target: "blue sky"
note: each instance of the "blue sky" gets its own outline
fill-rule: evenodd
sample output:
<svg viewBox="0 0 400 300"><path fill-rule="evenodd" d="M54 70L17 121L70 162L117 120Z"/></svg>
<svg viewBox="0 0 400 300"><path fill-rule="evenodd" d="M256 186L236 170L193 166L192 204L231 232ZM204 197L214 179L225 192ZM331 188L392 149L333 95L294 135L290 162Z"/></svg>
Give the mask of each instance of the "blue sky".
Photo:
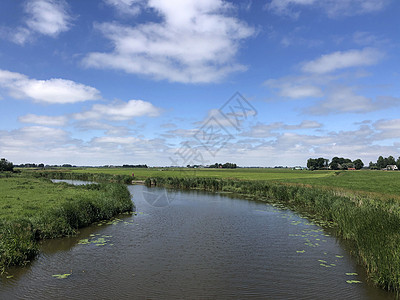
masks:
<svg viewBox="0 0 400 300"><path fill-rule="evenodd" d="M17 164L26 162L52 164L100 165L147 164L151 166L201 164L229 161L245 166L305 165L308 158L341 156L353 159L361 158L366 165L380 156L400 156L400 37L400 2L393 0L260 0L256 1L184 0L100 0L71 1L29 0L22 1L5 0L0 2L0 155Z"/></svg>

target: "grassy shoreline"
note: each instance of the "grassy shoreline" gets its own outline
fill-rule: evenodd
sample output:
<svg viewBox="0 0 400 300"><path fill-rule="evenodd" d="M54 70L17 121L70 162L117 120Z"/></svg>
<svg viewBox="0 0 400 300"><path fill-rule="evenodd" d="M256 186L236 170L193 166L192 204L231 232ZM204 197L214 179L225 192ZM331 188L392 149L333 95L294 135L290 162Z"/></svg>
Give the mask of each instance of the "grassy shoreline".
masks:
<svg viewBox="0 0 400 300"><path fill-rule="evenodd" d="M161 186L182 189L201 189L211 191L222 191L251 196L263 201L284 203L289 208L305 211L322 222L328 222L334 226L341 237L352 242L356 248L354 253L365 267L368 275L372 282L383 289L400 292L400 202L396 199L388 199L384 202L380 199L368 198L361 196L350 197L342 195L334 190L330 191L316 187L311 187L262 181L244 181L209 178L198 178L155 177L147 179L145 183L149 186Z"/></svg>
<svg viewBox="0 0 400 300"><path fill-rule="evenodd" d="M0 271L4 271L8 267L15 265L22 265L31 260L38 254L38 240L66 236L76 233L77 229L104 219L109 219L117 214L133 210L133 205L130 194L125 185L114 183L106 183L78 186L74 186L63 183L54 184L49 179L18 176L1 176L0 181L0 187L2 191L0 195Z"/></svg>

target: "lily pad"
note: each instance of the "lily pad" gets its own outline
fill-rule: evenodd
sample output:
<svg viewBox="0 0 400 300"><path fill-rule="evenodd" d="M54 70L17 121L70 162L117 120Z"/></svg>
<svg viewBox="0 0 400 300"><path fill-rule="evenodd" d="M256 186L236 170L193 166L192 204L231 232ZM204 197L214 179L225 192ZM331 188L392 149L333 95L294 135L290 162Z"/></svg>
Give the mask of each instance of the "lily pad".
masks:
<svg viewBox="0 0 400 300"><path fill-rule="evenodd" d="M67 278L72 274L54 274L56 275L52 275L52 277L59 279L63 279Z"/></svg>
<svg viewBox="0 0 400 300"><path fill-rule="evenodd" d="M350 284L359 283L363 283L361 281L355 280L347 280L346 282Z"/></svg>
<svg viewBox="0 0 400 300"><path fill-rule="evenodd" d="M355 273L346 273L347 276L353 276L354 274L354 276L359 274Z"/></svg>

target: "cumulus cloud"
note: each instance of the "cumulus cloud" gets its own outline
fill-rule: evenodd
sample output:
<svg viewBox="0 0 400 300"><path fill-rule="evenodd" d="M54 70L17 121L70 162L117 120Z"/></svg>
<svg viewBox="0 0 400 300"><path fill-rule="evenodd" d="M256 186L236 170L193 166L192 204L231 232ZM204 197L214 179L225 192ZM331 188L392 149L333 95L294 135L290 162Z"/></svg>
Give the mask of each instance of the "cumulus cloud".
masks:
<svg viewBox="0 0 400 300"><path fill-rule="evenodd" d="M270 88L278 90L278 95L287 98L296 99L305 98L309 98L322 97L323 95L322 89L315 84L310 78L306 77L285 77L287 78L275 79L270 79L265 81L264 84Z"/></svg>
<svg viewBox="0 0 400 300"><path fill-rule="evenodd" d="M105 119L117 121L122 121L129 120L135 117L147 116L151 117L155 117L160 114L161 110L149 102L141 100L129 100L128 102L116 101L110 104L97 104L93 105L91 109L87 111L80 113L74 114L74 118L78 120L95 119Z"/></svg>
<svg viewBox="0 0 400 300"><path fill-rule="evenodd" d="M267 2L266 7L275 14L293 17L294 18L299 18L302 8L318 9L326 13L329 17L334 18L345 16L349 16L360 15L379 11L385 8L392 0L271 0Z"/></svg>
<svg viewBox="0 0 400 300"><path fill-rule="evenodd" d="M365 113L393 107L400 104L400 100L393 97L385 97L381 96L374 99L358 94L355 91L352 87L342 86L344 87L336 87L330 91L325 99L317 103L318 104L306 110L306 111L312 114L319 115L341 113Z"/></svg>
<svg viewBox="0 0 400 300"><path fill-rule="evenodd" d="M105 3L113 7L117 10L118 13L125 15L135 15L139 14L141 10L141 6L146 2L142 0L104 0Z"/></svg>
<svg viewBox="0 0 400 300"><path fill-rule="evenodd" d="M151 0L146 3L146 8L160 17L162 21L158 23L150 22L134 26L128 26L115 23L105 23L95 26L103 35L112 42L114 49L111 53L92 52L84 60L84 64L89 67L118 69L129 73L145 75L157 79L166 79L173 82L194 83L206 83L220 80L232 72L246 70L245 66L235 62L235 58L240 46L240 42L254 34L254 29L238 19L228 15L231 5L221 0L207 0L203 1L189 0L162 1L158 0Z"/></svg>
<svg viewBox="0 0 400 300"><path fill-rule="evenodd" d="M2 137L0 141L0 149L2 153L10 151L21 151L25 152L26 149L30 149L25 156L29 158L29 153L33 152L35 149L39 148L43 151L46 151L59 144L69 144L73 142L69 137L66 131L56 128L52 128L44 126L30 126L24 127L11 131L0 131Z"/></svg>
<svg viewBox="0 0 400 300"><path fill-rule="evenodd" d="M321 56L321 57L315 60L304 63L302 67L302 71L310 73L323 74L346 68L366 66L374 65L383 57L383 53L377 49L369 48L365 48L361 50L356 49L345 51L339 51Z"/></svg>
<svg viewBox="0 0 400 300"><path fill-rule="evenodd" d="M27 0L24 5L24 11L26 15L26 19L24 21L24 25L14 29L7 28L7 34L2 34L15 43L22 45L31 40L37 35L44 35L52 37L56 37L61 33L69 30L71 26L71 17L68 11L68 4L62 0L58 1L54 0Z"/></svg>
<svg viewBox="0 0 400 300"><path fill-rule="evenodd" d="M28 76L18 73L0 69L0 87L5 88L12 97L18 99L31 99L36 102L40 102L54 104L60 104L73 103L91 100L95 100L100 98L100 92L95 88L68 80L56 78L45 80L30 79Z"/></svg>
<svg viewBox="0 0 400 300"><path fill-rule="evenodd" d="M23 123L29 123L47 126L63 126L67 124L69 119L65 116L41 116L33 114L27 114L29 115L22 116L18 118L19 121Z"/></svg>
<svg viewBox="0 0 400 300"><path fill-rule="evenodd" d="M249 137L254 138L266 138L275 137L279 136L281 132L289 130L314 129L321 128L323 125L317 121L305 120L300 123L292 125L281 122L275 122L267 124L261 123L260 122L255 125L251 127L249 131L241 133L240 135Z"/></svg>
<svg viewBox="0 0 400 300"><path fill-rule="evenodd" d="M377 139L387 139L400 138L400 119L392 119L390 120L380 120L376 122L373 124L375 128L379 131L376 136Z"/></svg>

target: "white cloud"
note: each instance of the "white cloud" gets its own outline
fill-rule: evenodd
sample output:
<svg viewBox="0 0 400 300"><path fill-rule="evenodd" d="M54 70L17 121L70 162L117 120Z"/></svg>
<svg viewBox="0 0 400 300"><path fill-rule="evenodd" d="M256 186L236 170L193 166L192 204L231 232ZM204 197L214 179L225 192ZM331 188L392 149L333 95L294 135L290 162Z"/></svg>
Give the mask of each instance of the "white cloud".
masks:
<svg viewBox="0 0 400 300"><path fill-rule="evenodd" d="M146 1L140 0L104 0L104 2L108 5L112 6L121 14L132 15L136 15L140 13L141 7L144 3Z"/></svg>
<svg viewBox="0 0 400 300"><path fill-rule="evenodd" d="M114 50L110 53L91 52L84 60L85 65L89 67L118 69L130 73L146 75L156 79L166 79L173 82L196 83L204 83L218 81L232 72L245 70L246 67L235 62L235 58L240 46L240 42L254 34L254 30L245 23L226 14L232 6L220 0L206 0L202 1L190 0L180 0L168 1L153 0L146 2L148 11L155 13L163 20L159 23L150 22L132 27L115 23L104 23L96 26L113 44Z"/></svg>
<svg viewBox="0 0 400 300"><path fill-rule="evenodd" d="M55 37L60 33L69 30L70 24L70 17L67 12L67 5L65 1L45 0L31 0L26 3L25 11L29 16L26 22L27 26L32 30L41 34L50 36Z"/></svg>
<svg viewBox="0 0 400 300"><path fill-rule="evenodd" d="M280 96L293 99L322 97L323 93L320 87L315 84L311 84L312 79L304 77L289 77L291 78L271 79L264 82L265 85L271 88L279 90L278 94Z"/></svg>
<svg viewBox="0 0 400 300"><path fill-rule="evenodd" d="M29 41L33 40L36 35L46 35L55 38L61 33L69 30L71 26L71 17L68 11L68 4L63 0L27 0L24 5L24 11L26 14L26 18L24 21L24 25L14 29L10 28L6 28L6 33L2 33L5 37L18 44L22 45Z"/></svg>
<svg viewBox="0 0 400 300"><path fill-rule="evenodd" d="M100 92L95 88L68 80L56 78L45 80L30 79L25 75L18 73L0 69L0 86L6 89L12 97L19 99L31 99L37 102L41 102L55 104L60 104L73 103L91 100L95 100L100 98Z"/></svg>
<svg viewBox="0 0 400 300"><path fill-rule="evenodd" d="M68 144L73 142L68 136L67 132L61 129L45 127L46 126L28 126L30 127L25 127L15 130L9 132L5 131L0 132L2 137L0 141L0 152L15 151L19 151L26 152L27 160L29 157L29 153L34 152L38 148L44 151L46 151L59 144Z"/></svg>
<svg viewBox="0 0 400 300"><path fill-rule="evenodd" d="M285 124L284 129L290 130L305 129L312 129L321 128L323 125L321 123L314 121L309 120L305 120L300 123L301 124L293 125L286 125Z"/></svg>
<svg viewBox="0 0 400 300"><path fill-rule="evenodd" d="M370 48L365 48L361 50L350 50L342 52L340 51L329 54L323 55L319 58L315 60L304 63L302 67L302 71L310 73L323 74L346 68L368 66L376 64L383 56L383 53L376 49Z"/></svg>
<svg viewBox="0 0 400 300"><path fill-rule="evenodd" d="M18 118L19 121L23 123L30 123L47 126L63 126L67 124L69 119L65 116L41 116L33 114L27 114L29 115L22 116Z"/></svg>
<svg viewBox="0 0 400 300"><path fill-rule="evenodd" d="M376 134L376 139L387 139L400 138L400 119L393 119L391 120L380 120L376 122L373 124L375 128L380 132Z"/></svg>
<svg viewBox="0 0 400 300"><path fill-rule="evenodd" d="M300 9L305 8L318 9L324 11L329 17L334 18L348 16L360 15L379 11L385 8L392 0L271 0L267 2L267 8L276 14L298 18L300 15Z"/></svg>
<svg viewBox="0 0 400 300"><path fill-rule="evenodd" d="M285 124L282 122L276 122L268 124L260 123L260 122L255 125L251 127L249 131L241 133L240 135L249 137L254 138L266 138L275 137L279 136L280 132L287 130L315 129L320 128L323 126L321 123L314 121L309 120L305 120L300 123L295 125ZM283 133L286 134L292 134L290 133Z"/></svg>
<svg viewBox="0 0 400 300"><path fill-rule="evenodd" d="M161 110L149 102L141 100L129 100L128 102L116 101L114 103L106 105L102 104L97 104L93 105L91 109L85 112L75 114L74 118L78 120L95 119L106 119L110 120L119 121L129 120L135 117L145 116L154 117L158 116L160 114Z"/></svg>
<svg viewBox="0 0 400 300"><path fill-rule="evenodd" d="M94 138L92 142L95 143L104 143L121 144L119 145L124 144L128 145L140 142L140 139L133 137L121 137L103 136L105 137Z"/></svg>
<svg viewBox="0 0 400 300"><path fill-rule="evenodd" d="M353 88L344 86L344 87L335 86L328 94L326 98L307 110L307 112L318 115L341 113L365 113L389 108L400 104L400 100L397 98L379 96L375 100L356 93Z"/></svg>

